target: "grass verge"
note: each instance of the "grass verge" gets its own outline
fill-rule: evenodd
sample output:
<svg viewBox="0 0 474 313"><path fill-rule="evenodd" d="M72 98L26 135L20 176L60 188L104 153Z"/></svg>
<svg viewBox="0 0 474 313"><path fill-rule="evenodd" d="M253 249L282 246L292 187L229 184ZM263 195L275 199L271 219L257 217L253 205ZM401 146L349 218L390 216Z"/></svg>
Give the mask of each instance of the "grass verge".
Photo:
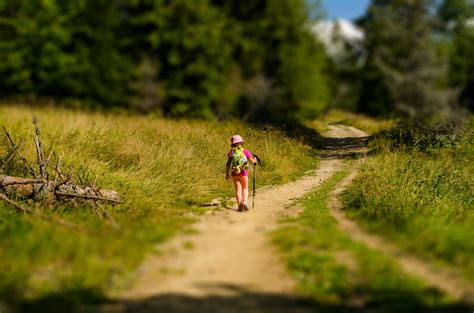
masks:
<svg viewBox="0 0 474 313"><path fill-rule="evenodd" d="M472 124L455 142L445 143L441 146L434 145L420 148L416 145L393 145L391 139L381 138L377 143L378 153L368 159L361 169L357 178L344 195L347 213L372 231L389 238L405 249L430 261L451 266L462 272L467 281L474 282L474 205L473 201L474 143Z"/></svg>
<svg viewBox="0 0 474 313"><path fill-rule="evenodd" d="M347 175L348 171L344 170L336 174L313 193L300 201L305 210L300 216L285 219L281 227L273 233L274 241L281 249L290 271L298 282L298 288L300 292L311 298L315 308L325 312L458 312L468 309L453 303L437 291L426 287L422 282L403 273L398 264L381 253L369 249L363 245L352 241L349 234L345 234L338 229L337 223L330 215L326 203L331 191L340 180Z"/></svg>

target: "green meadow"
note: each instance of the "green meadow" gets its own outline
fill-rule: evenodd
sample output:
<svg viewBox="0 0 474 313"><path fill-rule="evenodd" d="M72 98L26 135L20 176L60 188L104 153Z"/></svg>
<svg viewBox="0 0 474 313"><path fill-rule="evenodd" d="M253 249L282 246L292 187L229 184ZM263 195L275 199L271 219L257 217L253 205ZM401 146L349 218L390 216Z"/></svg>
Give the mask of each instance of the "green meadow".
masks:
<svg viewBox="0 0 474 313"><path fill-rule="evenodd" d="M122 227L119 231L114 230L106 221L94 215L90 207L66 203L52 207L37 205L39 209L54 217L59 217L81 226L81 231L75 231L35 217L19 214L4 202L0 203L0 298L15 302L61 292L69 292L72 301L81 301L81 294L85 291L99 295L106 290L125 286L132 271L155 246L178 231L187 231L191 221L205 210L201 205L216 198L228 199L234 196L232 184L225 180L225 166L230 136L237 131L247 140L246 146L264 160L258 174L258 186L283 184L299 177L305 172L316 167L318 162L313 150L299 141L286 137L281 131L269 129L262 131L238 122L220 123L190 120L174 120L135 116L80 112L57 109L32 109L25 107L0 106L0 124L7 127L16 143L23 139L21 150L30 162L35 163L33 114L38 118L45 149L51 148L64 159L63 170L79 173L85 182L91 182L97 176L97 186L118 191L123 199L123 204L106 207ZM27 172L20 160L16 159L4 166L5 174L28 177ZM6 137L2 135L0 142L0 157L5 157L11 149ZM280 153L283 146L286 152Z"/></svg>

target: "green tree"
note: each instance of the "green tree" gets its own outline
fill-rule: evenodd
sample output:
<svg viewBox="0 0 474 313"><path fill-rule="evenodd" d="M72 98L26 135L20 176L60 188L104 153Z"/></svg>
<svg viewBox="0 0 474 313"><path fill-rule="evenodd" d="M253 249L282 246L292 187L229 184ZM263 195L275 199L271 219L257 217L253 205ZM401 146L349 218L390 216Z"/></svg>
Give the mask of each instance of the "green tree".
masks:
<svg viewBox="0 0 474 313"><path fill-rule="evenodd" d="M119 43L114 34L120 22L116 6L105 0L72 1L66 2L55 0L45 1L15 1L3 0L0 5L0 52L6 61L0 64L0 88L4 94L17 95L27 95L34 94L42 96L58 98L73 98L106 106L127 103L127 93L123 86L129 77L131 63L121 52Z"/></svg>
<svg viewBox="0 0 474 313"><path fill-rule="evenodd" d="M310 16L320 17L320 1L288 0L276 1L260 0L243 2L236 0L214 0L213 4L223 9L230 18L231 30L239 38L235 42L234 56L241 69L242 76L245 81L243 94L240 105L241 114L251 119L261 120L294 118L295 117L312 117L322 111L328 105L330 98L326 69L327 59L323 48L309 31Z"/></svg>
<svg viewBox="0 0 474 313"><path fill-rule="evenodd" d="M440 82L443 75L443 65L439 64L433 40L430 11L432 2L428 0L413 1L409 0L373 0L368 12L362 22L366 35L366 47L367 57L362 76L362 91L359 106L361 110L373 113L382 113L395 111L413 119L424 120L432 118L439 119L447 118L450 114L450 93L441 87Z"/></svg>
<svg viewBox="0 0 474 313"><path fill-rule="evenodd" d="M211 5L208 0L187 1L183 0L177 0L172 2L156 0L154 1L130 1L125 7L128 16L124 26L126 36L134 39L129 41L127 48L142 71L136 72L135 88L139 93L143 93L146 87L148 96L154 93L151 89L155 88L155 95L158 99L152 107L162 110L166 115L177 117L184 116L206 118L214 117L213 106L218 99L225 82L224 78L232 60L232 46L226 37L226 18L219 10ZM143 84L146 75L149 83Z"/></svg>
<svg viewBox="0 0 474 313"><path fill-rule="evenodd" d="M274 119L276 111L282 118L313 116L323 110L330 98L326 70L327 61L322 47L309 32L308 25L311 16L317 16L319 1L291 0L274 1L266 0L245 1L231 0L123 0L119 1L101 0L76 0L72 1L50 0L0 0L0 55L5 62L0 63L0 90L3 95L38 96L98 105L103 107L126 106L145 112L153 111L174 117L214 118L216 114L222 117L232 115L262 119Z"/></svg>
<svg viewBox="0 0 474 313"><path fill-rule="evenodd" d="M307 30L308 20L308 8L305 1L301 1L296 5L297 1L292 1L283 6L280 2L273 2L276 8L271 8L269 15L278 15L282 17L282 21L276 21L276 23L285 23L286 33L279 38L281 47L276 59L276 64L280 64L276 76L277 82L282 86L286 86L286 97L288 102L293 104L291 109L297 111L297 117L304 118L314 118L319 114L328 106L331 96L328 84L327 65L329 61L324 50L323 45L316 40L314 35Z"/></svg>
<svg viewBox="0 0 474 313"><path fill-rule="evenodd" d="M474 107L474 57L474 25L470 24L474 21L474 1L470 0L444 0L441 4L438 11L438 15L443 33L448 37L448 41L451 45L450 62L449 82L452 87L456 87L460 89L460 94L459 101L463 106L467 107L472 111Z"/></svg>

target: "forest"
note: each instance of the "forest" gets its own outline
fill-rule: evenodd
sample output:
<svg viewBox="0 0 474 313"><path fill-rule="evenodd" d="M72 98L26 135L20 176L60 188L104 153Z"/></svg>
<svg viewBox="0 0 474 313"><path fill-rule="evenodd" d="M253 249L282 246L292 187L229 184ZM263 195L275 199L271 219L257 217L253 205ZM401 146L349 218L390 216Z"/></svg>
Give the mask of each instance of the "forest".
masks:
<svg viewBox="0 0 474 313"><path fill-rule="evenodd" d="M66 106L151 113L159 116L216 119L234 118L264 122L287 119L311 119L335 106L372 114L396 114L410 118L447 120L474 106L473 55L474 49L473 3L469 0L372 1L370 8L356 23L364 31L365 41L356 47L347 43L343 55L336 59L329 56L310 26L321 20L324 14L320 1L291 0L273 1L204 0L190 1L181 0L65 1L29 1L1 0L0 5L0 54L3 60L0 65L0 94L6 101L55 102Z"/></svg>

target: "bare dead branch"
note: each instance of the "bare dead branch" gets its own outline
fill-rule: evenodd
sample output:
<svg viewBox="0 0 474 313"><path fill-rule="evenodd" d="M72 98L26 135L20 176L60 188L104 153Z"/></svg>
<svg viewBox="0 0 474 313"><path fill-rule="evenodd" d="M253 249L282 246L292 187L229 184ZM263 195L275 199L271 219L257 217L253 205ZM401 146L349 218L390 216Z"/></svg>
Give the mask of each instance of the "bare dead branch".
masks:
<svg viewBox="0 0 474 313"><path fill-rule="evenodd" d="M96 202L94 202L97 206L102 212L103 216L107 217L106 218L115 229L119 229L120 227L120 226L113 217L107 209L99 206ZM97 174L92 185L91 186L92 189L97 196L102 197L103 197L103 194L99 190L94 187L97 178Z"/></svg>
<svg viewBox="0 0 474 313"><path fill-rule="evenodd" d="M95 186L97 181L98 176L97 173L91 185L91 188L95 190Z"/></svg>
<svg viewBox="0 0 474 313"><path fill-rule="evenodd" d="M13 148L7 156L3 161L3 166L4 166L10 162L14 157L16 153L15 154L15 150L18 150L21 146L23 142L23 140L22 138L16 147L13 147Z"/></svg>
<svg viewBox="0 0 474 313"><path fill-rule="evenodd" d="M120 227L120 226L112 216L108 210L104 208L101 208L101 211L102 209L104 215L106 218L115 229L119 229Z"/></svg>
<svg viewBox="0 0 474 313"><path fill-rule="evenodd" d="M39 179L34 179L15 177L3 175L0 175L0 187L2 187L12 185L21 185L30 184L45 183L45 180Z"/></svg>
<svg viewBox="0 0 474 313"><path fill-rule="evenodd" d="M18 146L16 145L15 145L9 133L5 127L3 125L2 127L7 137L15 152L19 157L22 161L24 165L31 175L36 178L39 178L39 175L35 172L34 168L30 165L26 158L22 155L16 147Z"/></svg>
<svg viewBox="0 0 474 313"><path fill-rule="evenodd" d="M17 210L23 213L27 213L32 215L37 216L45 220L50 221L69 228L74 229L78 229L77 225L59 218L55 218L33 210L30 208L21 205L7 197L4 193L0 193L0 200L2 200L6 202L16 209Z"/></svg>
<svg viewBox="0 0 474 313"><path fill-rule="evenodd" d="M35 143L37 162L39 169L39 173L36 172L34 168L20 152L19 149L21 142L16 146L5 127L3 129L13 149L12 154L18 155L27 169L35 178L12 177L0 174L0 191L2 191L0 200L7 202L19 211L37 216L71 228L75 226L69 222L46 215L39 211L34 210L19 204L7 197L10 193L23 198L33 198L37 201L48 200L55 198L67 197L77 199L83 199L87 203L93 202L92 209L94 213L107 220L115 229L119 229L120 226L106 208L101 207L98 202L105 201L112 203L122 203L119 195L116 191L108 190L101 190L96 188L97 174L90 186L84 185L84 180L80 173L76 173L82 185L77 185L73 183L72 164L69 173L63 174L61 170L62 160L62 156L57 157L51 145L49 149L48 157L45 159L41 138L41 133L36 118L34 118L35 130L34 141ZM53 157L56 158L55 175L54 180L50 180L50 175L48 172L48 167ZM77 207L78 203L76 200L71 203Z"/></svg>
<svg viewBox="0 0 474 313"><path fill-rule="evenodd" d="M63 185L64 185L70 182L71 178L69 177L67 177L65 178L56 185L55 188L56 190Z"/></svg>
<svg viewBox="0 0 474 313"><path fill-rule="evenodd" d="M14 201L8 198L5 194L1 193L0 194L0 200L2 200L8 203L14 207L14 208L23 213L31 213L32 215L33 211L31 209L24 207L20 205Z"/></svg>
<svg viewBox="0 0 474 313"><path fill-rule="evenodd" d="M44 166L46 173L48 176L49 178L49 173L47 171L47 166L48 166L53 155L53 151L51 150L49 154L47 159L46 160L44 164Z"/></svg>
<svg viewBox="0 0 474 313"><path fill-rule="evenodd" d="M64 176L61 171L62 156L59 156L59 157L56 164L55 171L56 169L55 182L58 179L63 179L64 177Z"/></svg>
<svg viewBox="0 0 474 313"><path fill-rule="evenodd" d="M78 198L90 199L106 201L116 203L122 203L122 201L120 200L103 197L94 195L82 194L70 193L59 191L55 191L55 194L61 196L71 197Z"/></svg>
<svg viewBox="0 0 474 313"><path fill-rule="evenodd" d="M37 160L40 172L41 178L46 178L45 164L41 138L41 133L39 127L37 118L34 115L33 120L33 122L35 126L35 138L34 136L37 155Z"/></svg>

